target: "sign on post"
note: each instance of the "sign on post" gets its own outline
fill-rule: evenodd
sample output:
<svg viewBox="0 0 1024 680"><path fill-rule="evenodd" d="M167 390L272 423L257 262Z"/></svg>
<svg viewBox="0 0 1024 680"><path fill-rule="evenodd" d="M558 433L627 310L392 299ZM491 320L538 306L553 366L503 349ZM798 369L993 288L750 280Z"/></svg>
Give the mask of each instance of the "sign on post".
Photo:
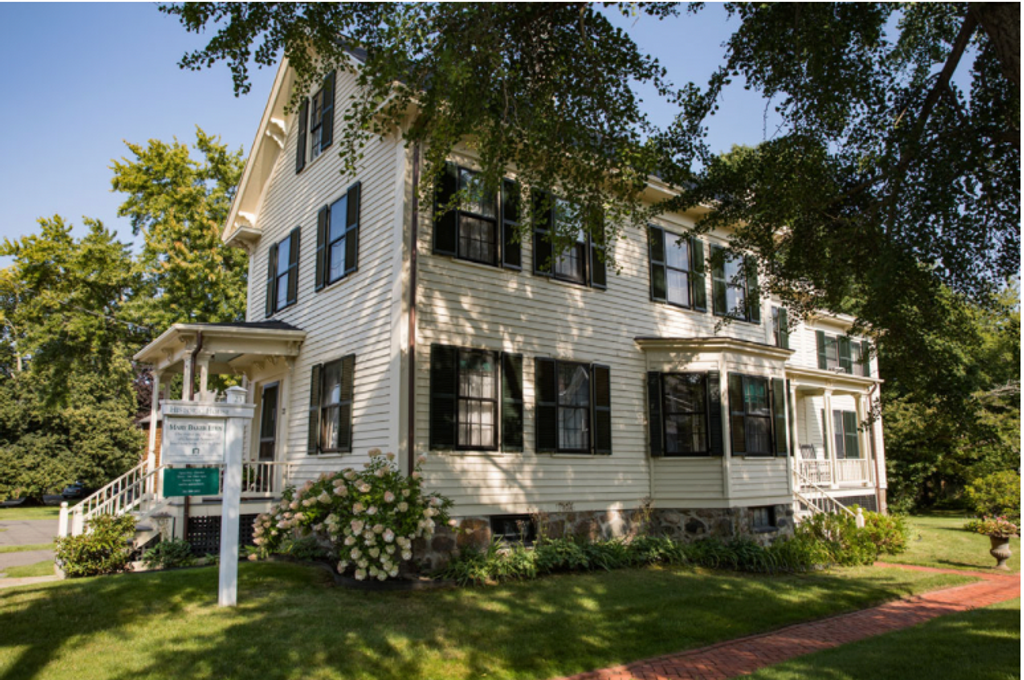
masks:
<svg viewBox="0 0 1024 680"><path fill-rule="evenodd" d="M165 414L162 436L162 450L161 454L163 463L169 465L190 465L219 464L224 462L225 446L226 418L221 416L187 417Z"/></svg>
<svg viewBox="0 0 1024 680"><path fill-rule="evenodd" d="M203 467L205 468L173 468L164 470L163 481L163 496L168 497L202 495L215 495L219 493L220 472L219 468Z"/></svg>

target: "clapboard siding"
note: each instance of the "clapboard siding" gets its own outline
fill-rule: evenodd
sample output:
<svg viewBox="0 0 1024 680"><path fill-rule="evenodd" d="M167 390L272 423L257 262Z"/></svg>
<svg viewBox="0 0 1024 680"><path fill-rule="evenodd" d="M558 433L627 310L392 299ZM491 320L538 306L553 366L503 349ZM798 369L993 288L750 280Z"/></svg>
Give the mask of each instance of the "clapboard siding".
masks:
<svg viewBox="0 0 1024 680"><path fill-rule="evenodd" d="M664 458L652 461L653 477L653 498L657 499L659 505L684 508L691 507L700 507L704 502L724 499L724 486L723 463L722 458L691 459Z"/></svg>
<svg viewBox="0 0 1024 680"><path fill-rule="evenodd" d="M771 501L788 502L791 498L787 468L787 461L783 458L762 459L735 457L730 462L731 500L740 501L767 503Z"/></svg>
<svg viewBox="0 0 1024 680"><path fill-rule="evenodd" d="M297 135L296 116L289 116L287 142L277 160L261 202L256 220L262 235L251 258L248 317L251 322L264 320L267 262L270 248L297 226L301 231L297 303L272 316L307 331L307 338L291 370L285 412L281 414L282 429L278 457L297 463L291 476L294 482L363 462L370 447L396 448L398 444L391 407L391 316L395 211L403 208L395 202L399 164L405 161L397 138L370 140L355 176L343 176L336 146L331 146L296 175L295 166ZM356 355L353 412L353 454L315 456L306 455L307 423L311 366L350 354ZM317 211L341 197L356 180L361 182L358 271L318 292L314 291ZM355 90L352 75L337 72L335 127L339 130L346 103Z"/></svg>

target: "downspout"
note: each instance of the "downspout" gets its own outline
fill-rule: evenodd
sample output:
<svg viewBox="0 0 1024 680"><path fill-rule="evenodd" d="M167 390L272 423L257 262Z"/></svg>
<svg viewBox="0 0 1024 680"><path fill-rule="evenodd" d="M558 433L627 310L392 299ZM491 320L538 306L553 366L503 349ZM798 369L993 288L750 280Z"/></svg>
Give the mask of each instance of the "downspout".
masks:
<svg viewBox="0 0 1024 680"><path fill-rule="evenodd" d="M415 468L416 453L415 448L415 421L416 417L415 406L416 402L415 383L416 355L416 306L419 203L420 146L417 142L413 148L412 173L412 208L410 234L410 267L408 333L408 441L408 474L412 474Z"/></svg>
<svg viewBox="0 0 1024 680"><path fill-rule="evenodd" d="M876 444L876 440L873 425L869 439L874 466L875 478L875 485L876 507L880 513L883 511L883 504L881 496L879 471ZM869 405L873 403L873 395L879 386L877 383L872 385L869 391Z"/></svg>

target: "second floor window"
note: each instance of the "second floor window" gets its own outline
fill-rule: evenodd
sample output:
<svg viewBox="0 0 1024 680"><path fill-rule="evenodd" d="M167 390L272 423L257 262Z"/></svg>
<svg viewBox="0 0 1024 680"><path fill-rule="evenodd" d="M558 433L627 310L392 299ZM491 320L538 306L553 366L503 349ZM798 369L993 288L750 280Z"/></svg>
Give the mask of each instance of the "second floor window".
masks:
<svg viewBox="0 0 1024 680"><path fill-rule="evenodd" d="M823 331L816 331L817 356L818 368L824 370L837 370L849 374L870 377L870 346L866 340L857 342L846 336L837 336L828 334Z"/></svg>
<svg viewBox="0 0 1024 680"><path fill-rule="evenodd" d="M772 307L772 325L773 337L775 346L785 349L790 349L789 336L788 313L786 307Z"/></svg>
<svg viewBox="0 0 1024 680"><path fill-rule="evenodd" d="M534 191L531 196L534 225L533 252L535 274L600 289L607 288L607 271L604 254L603 233L603 211L596 207L582 207L572 202L541 191ZM567 243L559 243L559 252L554 252L557 239L552 237L556 233L564 233L564 229L571 229L572 239Z"/></svg>
<svg viewBox="0 0 1024 680"><path fill-rule="evenodd" d="M318 212L315 289L319 290L330 284L335 282L356 271L358 266L358 240L360 221L361 183L356 183L329 206L325 206Z"/></svg>
<svg viewBox="0 0 1024 680"><path fill-rule="evenodd" d="M305 167L307 159L316 159L333 142L335 84L335 72L331 71L325 78L321 89L311 97L304 97L299 105L298 116L298 131L296 149L296 174Z"/></svg>
<svg viewBox="0 0 1024 680"><path fill-rule="evenodd" d="M297 302L297 292L300 230L296 228L283 240L271 246L268 256L268 274L266 290L265 316L270 317L275 313Z"/></svg>
<svg viewBox="0 0 1024 680"><path fill-rule="evenodd" d="M758 281L756 263L752 257L742 257L731 255L721 246L711 245L712 266L713 313L719 316L726 316L759 324L761 318Z"/></svg>
<svg viewBox="0 0 1024 680"><path fill-rule="evenodd" d="M435 207L434 240L433 249L435 253L450 255L463 260L519 270L521 264L520 245L516 231L518 223L518 186L512 180L503 180L499 194L488 193L484 187L480 173L448 162L442 177ZM451 205L456 196L459 200L457 205Z"/></svg>
<svg viewBox="0 0 1024 680"><path fill-rule="evenodd" d="M704 267L704 246L702 241L693 237L685 239L675 234L652 225L648 228L651 281L651 299L657 301L666 302L675 306L705 311L707 306Z"/></svg>

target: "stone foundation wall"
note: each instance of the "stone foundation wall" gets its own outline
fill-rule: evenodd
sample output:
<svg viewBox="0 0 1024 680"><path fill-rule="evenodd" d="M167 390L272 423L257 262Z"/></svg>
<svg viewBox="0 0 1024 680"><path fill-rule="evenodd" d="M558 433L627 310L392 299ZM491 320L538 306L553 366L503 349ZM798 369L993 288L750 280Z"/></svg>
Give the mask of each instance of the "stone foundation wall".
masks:
<svg viewBox="0 0 1024 680"><path fill-rule="evenodd" d="M663 509L641 508L629 510L583 511L570 510L533 515L538 535L555 538L573 537L591 540L632 537L643 531L646 523L652 533L668 536L677 540L691 541L711 537L726 539L745 534L765 546L782 536L792 535L794 530L793 506L778 504L775 508L776 528L753 530L753 513L750 508L700 509ZM455 517L457 527L439 526L431 541L419 538L413 545L414 558L422 571L432 571L443 566L456 551L468 547L483 550L491 543L492 537L490 517L485 516Z"/></svg>

